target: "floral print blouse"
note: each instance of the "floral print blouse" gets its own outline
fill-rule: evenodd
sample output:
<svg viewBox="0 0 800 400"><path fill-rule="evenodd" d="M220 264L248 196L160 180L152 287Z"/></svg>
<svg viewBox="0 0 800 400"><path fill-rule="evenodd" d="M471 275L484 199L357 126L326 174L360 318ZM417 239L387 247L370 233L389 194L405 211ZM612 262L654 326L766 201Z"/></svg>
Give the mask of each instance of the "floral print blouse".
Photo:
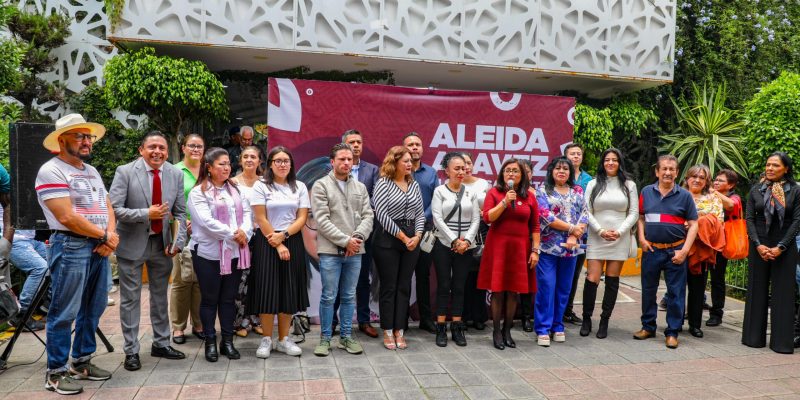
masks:
<svg viewBox="0 0 800 400"><path fill-rule="evenodd" d="M539 205L539 215L541 227L541 252L558 257L574 257L585 252L583 249L569 250L560 245L566 242L568 237L568 232L551 228L550 224L558 219L573 225L588 224L588 214L582 188L576 184L566 195L562 195L555 190L548 194L544 185L540 185L536 192L536 198ZM585 243L583 238L578 243Z"/></svg>
<svg viewBox="0 0 800 400"><path fill-rule="evenodd" d="M720 222L724 222L724 210L723 205L720 199L713 195L709 194L705 194L695 198L695 202L698 214L701 215L710 214L714 215L718 218Z"/></svg>

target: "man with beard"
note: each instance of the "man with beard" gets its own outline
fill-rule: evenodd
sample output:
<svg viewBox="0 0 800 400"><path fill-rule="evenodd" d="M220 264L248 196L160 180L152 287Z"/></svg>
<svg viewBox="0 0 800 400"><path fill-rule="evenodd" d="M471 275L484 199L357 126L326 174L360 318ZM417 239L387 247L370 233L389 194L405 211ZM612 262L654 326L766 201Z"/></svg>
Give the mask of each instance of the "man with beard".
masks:
<svg viewBox="0 0 800 400"><path fill-rule="evenodd" d="M183 248L186 221L183 173L167 161L168 147L167 138L160 132L154 131L145 135L139 148L140 158L130 163L117 168L110 190L110 196L115 213L119 221L117 228L121 241L117 254L120 283L120 320L124 339L125 369L131 371L140 369L139 350L139 329L141 309L142 272L143 264L147 262L150 302L150 318L154 335L150 355L170 359L184 359L185 354L170 347L170 328L167 293L172 266L171 258ZM170 220L176 220L180 228L176 237L171 237Z"/></svg>
<svg viewBox="0 0 800 400"><path fill-rule="evenodd" d="M120 237L115 233L116 222L109 197L100 175L95 168L83 162L90 157L93 144L104 135L105 129L102 125L86 122L80 114L69 114L56 121L56 129L44 139L43 147L59 154L42 165L37 175L35 186L39 203L51 230L49 268L51 276L51 300L46 327L47 371L45 389L64 395L81 393L84 388L73 379L108 380L112 374L89 362L96 348L95 331L107 304L108 257L117 247ZM74 342L71 333L73 323L75 328ZM68 365L71 348L72 363Z"/></svg>
<svg viewBox="0 0 800 400"><path fill-rule="evenodd" d="M415 131L406 135L403 140L403 145L409 149L412 160L413 178L419 185L422 197L426 220L425 231L433 229L431 205L434 190L439 184L437 174L435 169L421 161L423 154L423 143L421 137ZM432 262L432 254L421 251L415 268L417 304L420 317L419 328L435 334L436 328L433 319L430 302L430 270Z"/></svg>
<svg viewBox="0 0 800 400"><path fill-rule="evenodd" d="M642 289L642 329L632 335L638 340L644 340L655 336L657 307L656 295L662 270L664 272L667 289L667 326L664 332L666 337L665 343L667 347L673 349L678 347L678 333L682 327L684 314L687 273L687 258L698 231L697 220L698 216L693 196L687 191L674 183L679 173L677 158L671 155L663 155L658 158L655 171L658 181L643 188L640 195L640 214L638 225L639 243L642 249L642 271L641 275Z"/></svg>

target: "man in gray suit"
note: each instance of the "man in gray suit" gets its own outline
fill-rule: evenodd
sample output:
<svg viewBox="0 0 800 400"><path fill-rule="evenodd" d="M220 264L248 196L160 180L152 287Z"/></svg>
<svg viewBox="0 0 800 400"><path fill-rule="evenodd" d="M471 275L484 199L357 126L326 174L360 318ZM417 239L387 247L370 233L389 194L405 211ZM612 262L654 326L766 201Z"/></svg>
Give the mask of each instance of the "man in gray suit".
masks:
<svg viewBox="0 0 800 400"><path fill-rule="evenodd" d="M147 262L150 299L150 316L153 332L152 356L173 359L184 359L185 354L170 347L170 332L167 291L172 265L171 258L182 248L185 237L185 201L183 193L183 174L166 160L168 153L168 144L165 136L156 130L145 135L139 148L141 157L135 161L117 168L110 190L111 202L118 221L117 230L121 242L116 251L119 267L120 289L120 318L124 339L125 369L132 371L141 368L139 357L139 326L141 309L140 305L143 263ZM171 219L178 221L180 228L174 239L169 224Z"/></svg>

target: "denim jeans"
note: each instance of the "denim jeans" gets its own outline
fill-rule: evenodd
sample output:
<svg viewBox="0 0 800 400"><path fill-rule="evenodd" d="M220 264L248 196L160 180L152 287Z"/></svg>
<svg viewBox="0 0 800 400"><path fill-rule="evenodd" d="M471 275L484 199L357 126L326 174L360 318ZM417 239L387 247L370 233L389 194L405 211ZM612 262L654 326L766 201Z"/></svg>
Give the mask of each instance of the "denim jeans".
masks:
<svg viewBox="0 0 800 400"><path fill-rule="evenodd" d="M355 304L355 292L361 268L361 255L347 257L328 254L320 254L320 272L322 284L322 290L319 309L320 314L321 334L322 339L330 340L332 333L332 323L334 311L334 303L338 294L340 298L339 316L341 337L350 337L352 330L352 322Z"/></svg>
<svg viewBox="0 0 800 400"><path fill-rule="evenodd" d="M664 332L666 336L677 336L682 326L685 307L687 272L687 260L680 264L674 264L671 260L678 248L664 250L656 249L651 252L643 252L641 282L642 280L642 329L652 332L657 330L656 322L657 310L656 295L662 270L663 270L667 287L667 291L665 295L667 306L666 318L667 326Z"/></svg>
<svg viewBox="0 0 800 400"><path fill-rule="evenodd" d="M9 258L10 262L18 269L28 274L19 297L21 309L21 313L28 309L38 288L48 269L46 247L44 243L31 239L19 237L15 237L13 241L12 247Z"/></svg>
<svg viewBox="0 0 800 400"><path fill-rule="evenodd" d="M107 287L108 259L93 252L98 240L72 237L59 233L54 233L50 238L49 268L52 281L51 285L52 297L46 325L47 347L47 364L48 372L60 372L66 370L71 346L72 350L71 357L76 362L82 362L90 359L96 348L96 340L95 333L101 316L107 306ZM73 322L75 330L73 341L71 333Z"/></svg>

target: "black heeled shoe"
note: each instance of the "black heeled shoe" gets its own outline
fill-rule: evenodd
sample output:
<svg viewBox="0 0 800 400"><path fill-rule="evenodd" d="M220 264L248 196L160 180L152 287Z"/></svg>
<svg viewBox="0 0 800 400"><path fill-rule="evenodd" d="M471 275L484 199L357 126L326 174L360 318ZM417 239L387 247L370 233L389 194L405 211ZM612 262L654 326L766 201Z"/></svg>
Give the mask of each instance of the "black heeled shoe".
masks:
<svg viewBox="0 0 800 400"><path fill-rule="evenodd" d="M580 336L585 337L589 335L591 333L592 329L592 322L590 317L588 317L584 316L581 327L579 332Z"/></svg>
<svg viewBox="0 0 800 400"><path fill-rule="evenodd" d="M607 337L608 324L609 320L608 318L601 318L596 335L597 339L603 339Z"/></svg>
<svg viewBox="0 0 800 400"><path fill-rule="evenodd" d="M512 348L516 348L516 344L512 337L511 336L511 330L510 328L508 329L504 329L503 334L503 341L506 347Z"/></svg>
<svg viewBox="0 0 800 400"><path fill-rule="evenodd" d="M213 337L206 337L205 342L205 359L210 362L217 362L219 355L217 349L216 338L212 336Z"/></svg>
<svg viewBox="0 0 800 400"><path fill-rule="evenodd" d="M240 354L233 344L233 340L232 336L223 336L220 343L219 354L227 356L230 359L240 359L241 355Z"/></svg>
<svg viewBox="0 0 800 400"><path fill-rule="evenodd" d="M493 343L495 348L499 350L505 350L504 339L502 332L499 330L494 330L493 333Z"/></svg>

